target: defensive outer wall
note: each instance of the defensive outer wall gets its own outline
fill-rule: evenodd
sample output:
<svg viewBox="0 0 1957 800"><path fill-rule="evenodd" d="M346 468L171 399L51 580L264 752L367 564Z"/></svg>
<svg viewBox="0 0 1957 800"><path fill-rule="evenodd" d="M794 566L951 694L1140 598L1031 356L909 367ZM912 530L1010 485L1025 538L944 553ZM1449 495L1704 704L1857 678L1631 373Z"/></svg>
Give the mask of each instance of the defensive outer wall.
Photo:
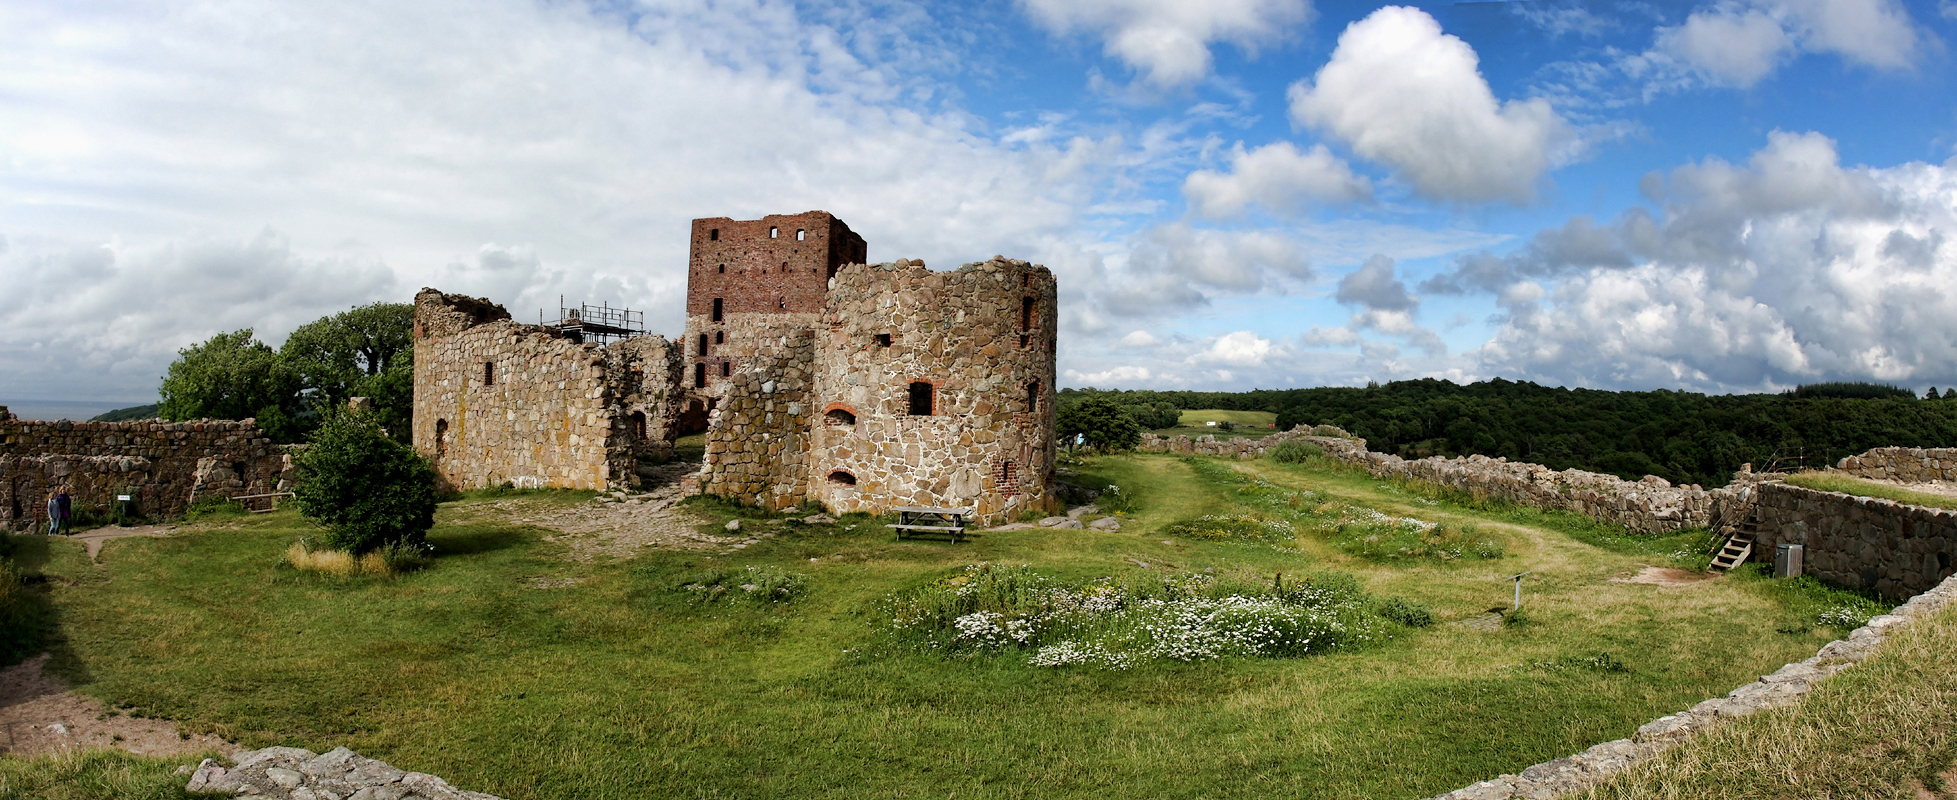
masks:
<svg viewBox="0 0 1957 800"><path fill-rule="evenodd" d="M201 492L217 492L227 496L267 493L287 489L291 460L260 431L252 420L179 422L147 421L113 422L21 421L0 405L0 528L21 530L46 524L45 497L55 487L68 486L75 513L111 514L117 495L131 495L137 513L146 516L171 516L183 513Z"/></svg>
<svg viewBox="0 0 1957 800"><path fill-rule="evenodd" d="M1331 426L1301 427L1257 440L1144 436L1141 450L1254 459L1285 440L1303 440L1319 446L1332 458L1380 477L1419 480L1484 497L1496 497L1533 507L1571 511L1647 533L1703 526L1727 532L1750 520L1756 535L1752 560L1771 559L1779 544L1803 544L1805 573L1842 586L1868 589L1908 601L1805 658L1725 694L1643 725L1631 736L1430 798L1434 800L1531 800L1572 795L1657 756L1713 725L1764 710L1793 705L1827 678L1874 655L1889 637L1931 613L1948 613L1957 599L1952 553L1957 551L1957 512L1788 485L1773 476L1741 471L1727 487L1674 486L1651 475L1637 482L1579 470L1554 471L1542 466L1483 457L1407 459L1366 450L1365 442ZM1835 469L1859 477L1908 483L1957 480L1957 449L1879 448L1841 460Z"/></svg>

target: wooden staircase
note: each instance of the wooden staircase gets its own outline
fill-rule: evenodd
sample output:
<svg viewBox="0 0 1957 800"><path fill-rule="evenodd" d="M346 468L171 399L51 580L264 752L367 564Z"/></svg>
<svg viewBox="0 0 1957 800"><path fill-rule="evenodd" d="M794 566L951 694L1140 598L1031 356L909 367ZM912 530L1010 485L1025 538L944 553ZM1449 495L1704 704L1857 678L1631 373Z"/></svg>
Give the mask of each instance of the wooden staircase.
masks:
<svg viewBox="0 0 1957 800"><path fill-rule="evenodd" d="M1757 530L1757 520L1750 515L1747 520L1733 530L1716 553L1708 567L1708 573L1715 570L1724 572L1746 562L1754 547Z"/></svg>

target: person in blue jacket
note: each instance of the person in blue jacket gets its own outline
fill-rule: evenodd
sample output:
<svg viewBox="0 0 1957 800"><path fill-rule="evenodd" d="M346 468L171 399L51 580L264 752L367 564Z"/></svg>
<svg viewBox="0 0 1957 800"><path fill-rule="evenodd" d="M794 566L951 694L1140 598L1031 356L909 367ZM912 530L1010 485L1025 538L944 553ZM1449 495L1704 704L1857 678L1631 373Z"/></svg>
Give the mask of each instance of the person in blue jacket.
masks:
<svg viewBox="0 0 1957 800"><path fill-rule="evenodd" d="M56 495L59 508L62 532L67 535L72 533L71 523L72 511L71 497L66 486L62 486L58 490Z"/></svg>
<svg viewBox="0 0 1957 800"><path fill-rule="evenodd" d="M47 494L46 507L48 518L48 528L47 535L51 536L60 534L62 520L59 501L56 493L51 491Z"/></svg>

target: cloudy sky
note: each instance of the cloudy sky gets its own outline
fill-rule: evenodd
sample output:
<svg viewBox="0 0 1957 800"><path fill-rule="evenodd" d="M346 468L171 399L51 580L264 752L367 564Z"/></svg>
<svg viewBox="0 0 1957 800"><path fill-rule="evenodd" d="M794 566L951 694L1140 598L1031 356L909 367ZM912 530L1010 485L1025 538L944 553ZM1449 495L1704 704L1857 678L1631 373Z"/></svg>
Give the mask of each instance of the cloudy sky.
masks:
<svg viewBox="0 0 1957 800"><path fill-rule="evenodd" d="M422 286L489 297L528 319L560 297L641 307L656 332L680 331L688 219L830 210L868 239L872 261L919 257L940 270L1000 253L1050 265L1062 285L1061 385L1235 390L1340 385L1426 376L1605 388L1761 391L1826 380L1879 380L1921 388L1957 384L1957 8L1954 0L1543 0L1395 6L1298 0L981 0L977 2L702 0L7 2L0 16L0 398L148 402L176 349L245 326L276 346L297 325L356 304L408 300Z"/></svg>

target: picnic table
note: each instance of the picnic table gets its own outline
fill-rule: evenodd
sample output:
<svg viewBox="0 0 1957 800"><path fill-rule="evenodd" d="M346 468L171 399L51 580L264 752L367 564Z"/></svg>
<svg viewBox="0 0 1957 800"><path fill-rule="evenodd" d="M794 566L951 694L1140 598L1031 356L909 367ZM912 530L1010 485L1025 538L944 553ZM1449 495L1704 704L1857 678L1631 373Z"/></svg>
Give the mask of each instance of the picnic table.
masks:
<svg viewBox="0 0 1957 800"><path fill-rule="evenodd" d="M947 532L954 544L958 541L958 536L966 530L965 517L975 512L971 509L920 507L898 507L894 509L899 515L899 522L885 527L896 529L898 538L903 539L907 532Z"/></svg>

